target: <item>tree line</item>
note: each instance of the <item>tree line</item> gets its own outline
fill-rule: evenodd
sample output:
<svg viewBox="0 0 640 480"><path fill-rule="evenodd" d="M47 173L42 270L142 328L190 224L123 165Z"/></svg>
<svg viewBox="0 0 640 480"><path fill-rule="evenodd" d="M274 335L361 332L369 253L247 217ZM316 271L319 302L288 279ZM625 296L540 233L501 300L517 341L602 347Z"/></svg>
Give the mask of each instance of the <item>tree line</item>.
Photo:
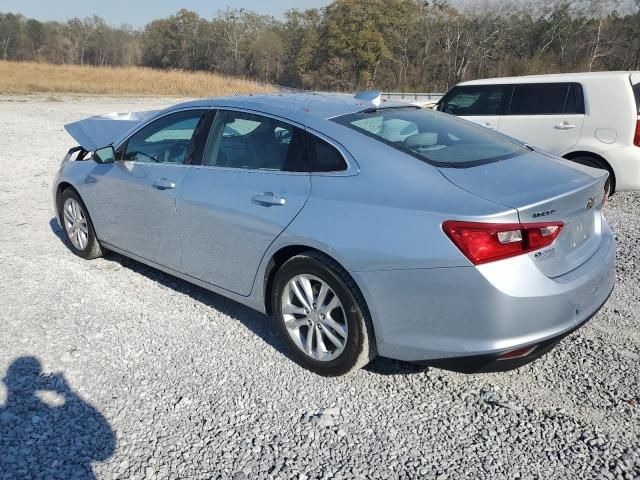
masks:
<svg viewBox="0 0 640 480"><path fill-rule="evenodd" d="M574 71L616 70L640 70L640 0L489 0L452 3L446 0L336 0L322 9L289 10L282 20L243 9L229 9L216 13L210 20L184 8L168 18L155 20L140 29L125 26L113 27L97 16L60 22L42 22L11 13L0 14L0 59L105 66L144 66L162 69L204 70L305 89L352 91L372 87L388 90L421 91L441 91L462 80L486 77Z"/></svg>

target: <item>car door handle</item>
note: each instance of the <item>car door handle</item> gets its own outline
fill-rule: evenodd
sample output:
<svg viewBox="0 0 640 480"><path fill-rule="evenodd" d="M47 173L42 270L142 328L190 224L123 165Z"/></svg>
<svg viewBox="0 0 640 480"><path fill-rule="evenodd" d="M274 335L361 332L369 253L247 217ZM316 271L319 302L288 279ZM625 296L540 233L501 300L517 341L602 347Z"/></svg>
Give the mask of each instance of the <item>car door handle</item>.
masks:
<svg viewBox="0 0 640 480"><path fill-rule="evenodd" d="M285 205L286 199L272 192L266 192L252 196L252 200L257 203L264 206L280 206Z"/></svg>
<svg viewBox="0 0 640 480"><path fill-rule="evenodd" d="M484 127L492 130L496 130L496 127L491 124L487 122L483 124Z"/></svg>
<svg viewBox="0 0 640 480"><path fill-rule="evenodd" d="M152 181L153 188L154 187L160 190L174 189L177 185L175 183L165 178L161 178L163 179L159 179Z"/></svg>
<svg viewBox="0 0 640 480"><path fill-rule="evenodd" d="M576 125L572 124L567 123L569 122L562 122L562 123L555 126L554 128L560 130L568 130L572 129L576 127Z"/></svg>

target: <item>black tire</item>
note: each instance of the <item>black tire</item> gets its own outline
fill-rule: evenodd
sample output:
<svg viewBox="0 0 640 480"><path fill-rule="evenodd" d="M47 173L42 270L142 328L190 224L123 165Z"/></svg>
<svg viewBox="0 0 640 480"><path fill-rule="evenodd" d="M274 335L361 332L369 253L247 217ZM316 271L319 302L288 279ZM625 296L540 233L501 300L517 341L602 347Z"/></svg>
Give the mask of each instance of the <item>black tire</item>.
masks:
<svg viewBox="0 0 640 480"><path fill-rule="evenodd" d="M67 245L73 253L85 259L93 259L103 256L104 252L96 236L94 228L86 207L84 203L76 191L72 188L68 188L63 191L59 207L59 216ZM65 223L64 210L64 206L68 199L72 199L76 201L86 220L87 230L87 239L86 246L81 249L77 247L71 239Z"/></svg>
<svg viewBox="0 0 640 480"><path fill-rule="evenodd" d="M577 163L587 166L604 170L608 172L609 176L605 184L605 187L609 193L609 196L613 195L615 186L615 181L613 173L606 163L602 160L594 157L586 156L582 156L578 157L572 158L570 160Z"/></svg>
<svg viewBox="0 0 640 480"><path fill-rule="evenodd" d="M370 317L364 298L351 277L337 262L319 252L309 251L293 257L284 263L276 273L271 294L274 314L281 336L294 360L305 368L323 376L336 376L343 375L363 367L376 357L377 353L374 334ZM289 334L285 324L282 309L282 298L285 287L292 278L301 274L312 275L320 279L330 287L342 303L348 329L346 343L342 352L334 360L322 361L310 357L297 346Z"/></svg>

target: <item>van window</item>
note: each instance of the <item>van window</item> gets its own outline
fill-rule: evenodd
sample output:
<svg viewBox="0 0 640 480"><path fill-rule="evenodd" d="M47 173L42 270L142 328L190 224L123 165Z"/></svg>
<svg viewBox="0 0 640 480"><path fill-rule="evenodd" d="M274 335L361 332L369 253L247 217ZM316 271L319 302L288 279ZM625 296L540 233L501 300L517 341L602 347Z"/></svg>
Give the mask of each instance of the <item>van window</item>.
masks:
<svg viewBox="0 0 640 480"><path fill-rule="evenodd" d="M638 111L638 115L640 115L640 83L633 85L632 89L634 93L636 105Z"/></svg>
<svg viewBox="0 0 640 480"><path fill-rule="evenodd" d="M567 96L565 103L564 112L566 114L584 114L584 101L583 97L582 88L579 84L570 84Z"/></svg>
<svg viewBox="0 0 640 480"><path fill-rule="evenodd" d="M439 108L443 112L459 116L500 115L502 112L506 93L511 87L503 85L486 86L485 84L480 86L458 86L453 88L444 98Z"/></svg>
<svg viewBox="0 0 640 480"><path fill-rule="evenodd" d="M575 84L559 83L542 83L538 84L515 84L508 115L559 115L565 113L584 113L584 103L582 97L582 90L579 85Z"/></svg>

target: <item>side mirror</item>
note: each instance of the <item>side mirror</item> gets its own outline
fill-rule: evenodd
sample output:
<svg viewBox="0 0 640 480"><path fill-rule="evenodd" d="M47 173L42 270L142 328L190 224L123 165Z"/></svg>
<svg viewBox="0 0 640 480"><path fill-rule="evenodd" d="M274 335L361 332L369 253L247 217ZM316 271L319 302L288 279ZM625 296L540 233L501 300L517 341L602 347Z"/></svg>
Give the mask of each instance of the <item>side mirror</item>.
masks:
<svg viewBox="0 0 640 480"><path fill-rule="evenodd" d="M116 160L115 152L113 146L108 146L97 150L93 151L93 158L96 162L101 164L112 163Z"/></svg>

